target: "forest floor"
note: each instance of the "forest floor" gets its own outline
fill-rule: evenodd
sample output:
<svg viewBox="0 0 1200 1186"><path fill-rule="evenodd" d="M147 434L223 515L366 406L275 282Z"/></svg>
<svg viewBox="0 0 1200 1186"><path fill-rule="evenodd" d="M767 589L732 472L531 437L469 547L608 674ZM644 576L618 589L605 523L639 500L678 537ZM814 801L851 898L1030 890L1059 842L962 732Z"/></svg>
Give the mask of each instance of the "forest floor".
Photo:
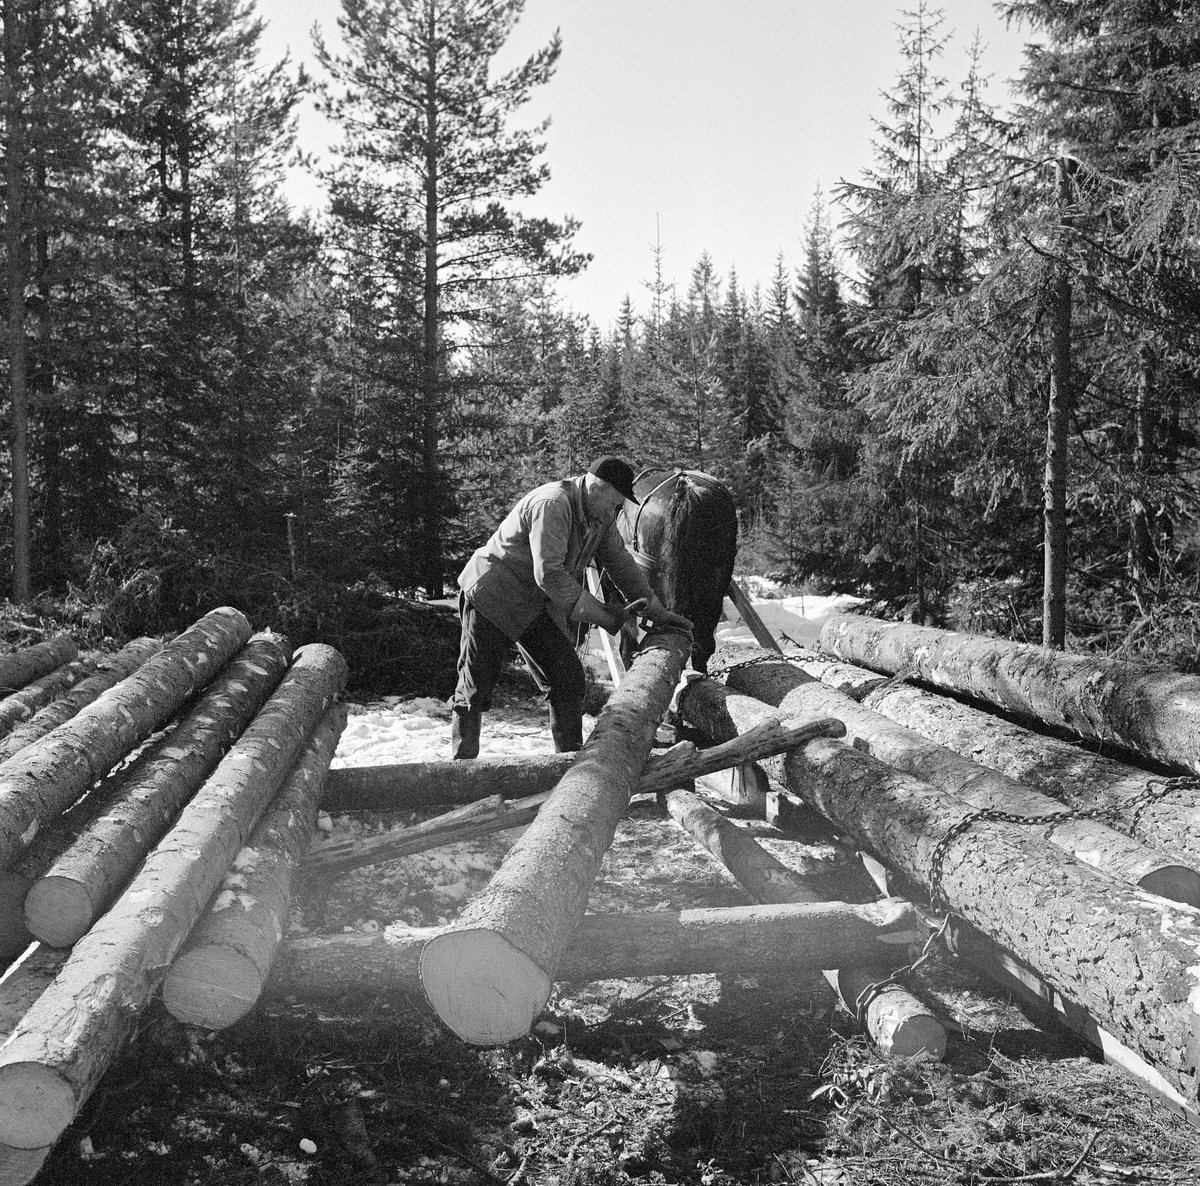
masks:
<svg viewBox="0 0 1200 1186"><path fill-rule="evenodd" d="M889 1059L873 1049L815 969L774 975L696 976L559 984L529 1036L496 1050L467 1046L443 1027L423 999L362 989L335 1001L272 997L228 1031L212 1033L175 1022L157 1002L148 1012L136 1041L110 1071L36 1179L55 1186L420 1183L466 1186L615 1186L622 1183L785 1183L831 1186L1071 1181L1080 1185L1200 1182L1200 1144L1195 1130L1052 1020L1031 1015L943 950L910 980L950 1033L945 1061ZM507 833L359 870L297 895L291 934L379 931L393 924L430 926L452 920L499 864L516 834ZM635 799L594 884L588 909L601 912L748 904L748 899L722 866L685 835L653 799ZM355 705L335 762L356 765L446 756L447 710L432 698L390 698ZM778 859L792 865L831 863L842 896L868 898L873 892L835 836L811 828L803 834L742 820ZM485 720L484 753L527 754L552 750L543 705L515 680ZM342 816L326 822L333 839L413 822L410 814Z"/></svg>

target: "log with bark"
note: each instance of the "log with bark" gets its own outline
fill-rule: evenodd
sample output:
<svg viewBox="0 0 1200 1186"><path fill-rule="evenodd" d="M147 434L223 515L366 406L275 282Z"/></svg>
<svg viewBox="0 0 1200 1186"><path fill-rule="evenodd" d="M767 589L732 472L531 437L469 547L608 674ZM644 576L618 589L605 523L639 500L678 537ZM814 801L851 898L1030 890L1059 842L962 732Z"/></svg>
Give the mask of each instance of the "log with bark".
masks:
<svg viewBox="0 0 1200 1186"><path fill-rule="evenodd" d="M1048 737L952 699L905 684L894 684L872 693L865 705L902 725L981 764L1081 810L1097 809L1109 812L1112 826L1182 860L1193 869L1200 869L1200 791L1180 779L1180 785L1169 787L1162 777L1073 744Z"/></svg>
<svg viewBox="0 0 1200 1186"><path fill-rule="evenodd" d="M5 735L85 678L96 671L98 665L95 659L85 657L67 663L32 681L25 686L0 700L0 735Z"/></svg>
<svg viewBox="0 0 1200 1186"><path fill-rule="evenodd" d="M31 884L24 905L27 927L36 938L55 946L69 946L80 938L123 888L143 858L168 829L183 806L207 778L280 681L288 666L292 648L284 636L269 631L253 636L166 736L144 749L130 765L91 792L104 806Z"/></svg>
<svg viewBox="0 0 1200 1186"><path fill-rule="evenodd" d="M453 931L432 939L423 950L421 976L426 995L441 1019L460 1037L479 1044L501 1044L527 1033L546 1002L563 953L584 914L592 881L626 808L690 650L690 634L659 630L648 635L622 684L610 698L576 760L484 890L468 904Z"/></svg>
<svg viewBox="0 0 1200 1186"><path fill-rule="evenodd" d="M847 726L846 742L975 806L1033 819L1065 815L1071 809L1056 800L957 754L857 703L783 660L736 667L728 672L727 687L794 712L838 714ZM1030 827L1030 831L1104 873L1176 901L1200 907L1200 872L1094 819L1064 819Z"/></svg>
<svg viewBox="0 0 1200 1186"><path fill-rule="evenodd" d="M0 656L0 695L4 696L24 687L34 680L76 659L78 655L77 645L69 635L63 634L11 653Z"/></svg>
<svg viewBox="0 0 1200 1186"><path fill-rule="evenodd" d="M891 974L903 961L901 952L890 963L882 960L878 951L869 966L842 973L828 965L822 965L826 978L852 1015L858 1016L857 1004L866 992L869 1000L862 1019L872 1039L883 1052L909 1056L922 1052L939 1061L945 1054L946 1031L924 1004L900 984L877 988L891 980ZM674 790L667 797L668 811L680 826L723 863L739 883L760 904L823 900L821 894L809 881L775 859L752 838L689 791Z"/></svg>
<svg viewBox="0 0 1200 1186"><path fill-rule="evenodd" d="M0 740L0 764L50 733L131 674L151 657L162 650L162 641L152 638L138 638L127 644L121 650L98 663L95 669L23 722L14 725L11 731Z"/></svg>
<svg viewBox="0 0 1200 1186"><path fill-rule="evenodd" d="M571 943L561 957L556 978L564 982L660 975L723 974L785 972L843 962L871 962L880 951L902 947L926 933L916 910L900 898L861 905L830 902L585 915ZM420 983L421 950L429 940L446 934L450 928L413 928L394 925L375 935L307 936L286 941L273 968L266 993L274 999L290 996L298 1000L326 999L366 988L374 992L413 991Z"/></svg>
<svg viewBox="0 0 1200 1186"><path fill-rule="evenodd" d="M59 815L105 773L166 722L199 689L207 685L251 634L249 623L241 612L227 607L210 612L80 712L35 743L0 765L0 868L6 867L28 846L42 825Z"/></svg>
<svg viewBox="0 0 1200 1186"><path fill-rule="evenodd" d="M831 618L822 629L821 646L842 658L886 674L899 674L988 703L1010 713L1085 737L1114 744L1177 767L1200 771L1200 677L1115 659L1078 655L981 636L848 615Z"/></svg>
<svg viewBox="0 0 1200 1186"><path fill-rule="evenodd" d="M880 860L934 894L938 900L1040 972L1161 1073L1186 1098L1195 1103L1200 1072L1200 1015L1191 1003L1200 996L1200 912L1105 877L1031 836L1020 826L980 820L966 826L972 807L847 745L821 739L767 764L767 769ZM679 701L683 717L702 725L707 714L750 719L762 710L762 701L727 693L720 701L706 680L688 686Z"/></svg>
<svg viewBox="0 0 1200 1186"><path fill-rule="evenodd" d="M302 756L235 859L233 868L164 978L162 993L166 1008L180 1021L213 1029L224 1029L244 1016L258 1001L287 924L293 877L315 829L320 788L348 717L344 704L330 707L308 740Z"/></svg>
<svg viewBox="0 0 1200 1186"><path fill-rule="evenodd" d="M0 1142L20 1148L40 1148L52 1143L70 1123L136 1025L141 1012L261 814L290 771L311 732L345 683L346 663L332 648L316 644L301 648L282 683L146 861L122 896L76 945L53 984L38 999L0 1051Z"/></svg>
<svg viewBox="0 0 1200 1186"><path fill-rule="evenodd" d="M331 876L355 868L529 824L551 792L549 788L539 794L508 803L497 794L426 821L378 835L330 843L319 840L304 861L304 873L311 876ZM657 794L718 770L739 766L756 757L782 752L815 736L842 736L845 728L837 719L786 720L771 716L754 729L723 744L702 750L686 741L648 759L634 793ZM517 769L523 760L513 758L508 765ZM469 766L475 763L449 762L443 765ZM489 770L487 785L493 785Z"/></svg>

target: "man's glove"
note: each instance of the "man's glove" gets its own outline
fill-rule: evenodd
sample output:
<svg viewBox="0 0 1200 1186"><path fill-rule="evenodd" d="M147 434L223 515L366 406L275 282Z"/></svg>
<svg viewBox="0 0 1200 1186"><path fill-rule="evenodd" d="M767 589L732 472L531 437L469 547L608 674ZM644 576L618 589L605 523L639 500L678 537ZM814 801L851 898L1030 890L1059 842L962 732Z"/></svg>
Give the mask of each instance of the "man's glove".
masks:
<svg viewBox="0 0 1200 1186"><path fill-rule="evenodd" d="M689 632L693 631L693 624L688 618L667 609L655 594L641 612L641 616L658 626L668 627Z"/></svg>
<svg viewBox="0 0 1200 1186"><path fill-rule="evenodd" d="M570 614L571 620L601 627L611 634L617 635L627 624L633 622L631 617L621 606L608 606L584 589Z"/></svg>

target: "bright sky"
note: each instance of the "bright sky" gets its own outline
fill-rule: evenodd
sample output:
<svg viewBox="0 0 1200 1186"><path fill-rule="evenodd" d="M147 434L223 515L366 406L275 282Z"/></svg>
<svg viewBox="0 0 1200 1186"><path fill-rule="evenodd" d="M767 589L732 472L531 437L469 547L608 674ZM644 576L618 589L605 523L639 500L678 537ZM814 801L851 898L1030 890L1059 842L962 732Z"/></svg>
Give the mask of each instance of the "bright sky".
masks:
<svg viewBox="0 0 1200 1186"><path fill-rule="evenodd" d="M693 265L706 249L722 278L734 267L744 288L767 283L781 250L789 270L799 266L804 222L818 184L827 196L841 178L858 179L871 161L872 118L885 117L883 91L892 87L900 67L895 24L915 0L530 0L500 64L511 67L560 29L564 46L556 74L517 118L523 126L551 116L546 153L552 180L522 208L528 213L557 218L568 212L583 223L575 245L595 257L586 272L561 286L564 301L608 329L627 293L640 313L650 302L643 283L653 275L653 244L661 241L665 279L684 294ZM988 0L942 0L946 31L954 31L940 71L954 83L966 75L965 51L978 27L987 46L983 71L991 75L990 100L1004 107L1010 80L1020 74L1025 33L1004 27ZM314 69L309 31L316 21L333 42L339 0L257 0L267 26L262 45L268 61L287 51ZM320 156L333 137L308 103L299 125L302 145ZM324 199L317 181L298 172L290 182L294 204L320 209Z"/></svg>

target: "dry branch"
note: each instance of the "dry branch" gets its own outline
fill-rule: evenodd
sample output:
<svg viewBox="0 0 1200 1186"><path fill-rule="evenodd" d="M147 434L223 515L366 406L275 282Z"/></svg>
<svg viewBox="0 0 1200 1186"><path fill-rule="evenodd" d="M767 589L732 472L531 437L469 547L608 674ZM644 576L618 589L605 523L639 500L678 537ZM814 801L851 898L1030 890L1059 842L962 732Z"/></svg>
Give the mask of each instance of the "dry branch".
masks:
<svg viewBox="0 0 1200 1186"><path fill-rule="evenodd" d="M1018 715L1085 737L1111 742L1169 764L1200 770L1200 677L1108 658L1077 655L981 636L854 616L831 617L821 632L822 647L844 659L889 674L904 673L923 682L972 697Z"/></svg>
<svg viewBox="0 0 1200 1186"><path fill-rule="evenodd" d="M212 771L282 678L291 656L291 646L283 636L268 631L253 637L166 736L143 751L132 764L93 792L105 806L39 876L30 888L24 906L30 933L53 946L73 945L118 894L140 862L170 826L180 810Z"/></svg>
<svg viewBox="0 0 1200 1186"><path fill-rule="evenodd" d="M830 902L585 915L573 941L560 958L558 981L584 981L615 978L708 973L759 973L820 967L845 960L866 961L877 957L878 950L905 945L925 933L922 923L910 904L899 898L863 905ZM447 933L449 928L415 929L397 925L375 935L305 936L283 944L266 991L274 998L289 996L302 1000L333 997L364 988L374 992L413 991L419 985L421 949L431 939Z"/></svg>
<svg viewBox="0 0 1200 1186"><path fill-rule="evenodd" d="M969 806L844 744L819 739L783 758L767 760L775 776L900 875L936 891L955 912L1038 970L1155 1068L1187 1098L1195 1102L1200 1066L1200 1017L1191 1001L1200 995L1200 912L1101 876L1015 825L977 821L964 832L951 834L973 812ZM735 720L761 711L761 702L728 693L721 707ZM689 720L711 693L700 680L681 696L681 710Z"/></svg>
<svg viewBox="0 0 1200 1186"><path fill-rule="evenodd" d="M244 1016L257 1003L287 923L293 876L314 831L321 784L348 717L344 704L329 708L308 741L303 754L235 860L235 869L190 935L186 946L176 957L163 983L163 999L168 1009L178 1020L212 1029L224 1029Z"/></svg>
<svg viewBox="0 0 1200 1186"><path fill-rule="evenodd" d="M45 991L0 1051L0 1142L20 1148L39 1148L52 1143L70 1123L136 1025L137 1018L257 820L289 772L310 733L347 678L344 659L329 647L313 645L301 649L278 689L148 859L123 895L75 947L54 984Z"/></svg>
<svg viewBox="0 0 1200 1186"><path fill-rule="evenodd" d="M562 955L583 916L591 883L634 789L690 648L689 635L667 632L648 635L625 680L610 698L576 760L486 888L465 909L454 931L432 939L423 952L421 975L426 994L442 1020L461 1038L483 1044L500 1044L526 1033L546 1002Z"/></svg>
<svg viewBox="0 0 1200 1186"><path fill-rule="evenodd" d="M0 868L6 867L30 843L42 825L60 814L100 777L167 721L196 690L208 684L250 635L249 623L238 610L223 608L211 612L145 662L136 671L49 734L0 765Z"/></svg>
<svg viewBox="0 0 1200 1186"><path fill-rule="evenodd" d="M734 668L728 672L727 686L789 711L838 714L848 726L847 742L883 761L973 805L1031 818L1065 813L1068 809L1060 802L975 763L861 705L782 660ZM1200 907L1200 873L1095 819L1070 819L1030 827L1030 831L1106 874L1177 901Z"/></svg>

